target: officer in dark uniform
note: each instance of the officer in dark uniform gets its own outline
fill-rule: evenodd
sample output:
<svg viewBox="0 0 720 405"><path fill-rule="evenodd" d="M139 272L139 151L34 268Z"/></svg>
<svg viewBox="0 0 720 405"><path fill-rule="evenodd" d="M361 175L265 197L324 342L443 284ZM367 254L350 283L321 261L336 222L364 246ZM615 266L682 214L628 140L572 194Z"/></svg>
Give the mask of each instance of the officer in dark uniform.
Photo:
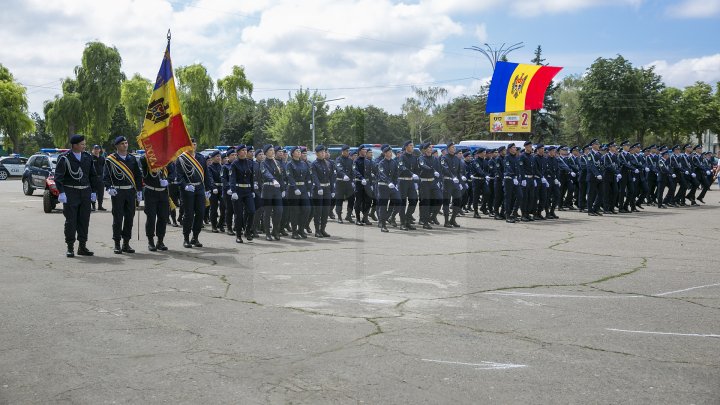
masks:
<svg viewBox="0 0 720 405"><path fill-rule="evenodd" d="M660 158L658 154L657 146L653 144L649 148L649 154L646 158L647 165L650 170L647 174L648 194L648 204L655 205L659 202L656 199L657 194L658 174L658 162Z"/></svg>
<svg viewBox="0 0 720 405"><path fill-rule="evenodd" d="M490 166L493 162L497 154L497 149L487 149L485 155L485 168L486 172L485 185L485 189L483 194L482 205L480 209L480 212L491 217L495 215L493 204L494 200L494 185L495 179L493 171Z"/></svg>
<svg viewBox="0 0 720 405"><path fill-rule="evenodd" d="M547 148L548 156L547 176L549 185L548 192L548 206L549 210L546 216L547 219L560 219L555 213L555 209L562 203L561 196L561 191L562 183L560 179L560 159L556 154L556 147L551 146Z"/></svg>
<svg viewBox="0 0 720 405"><path fill-rule="evenodd" d="M589 150L589 145L587 145L582 148L580 155L577 158L578 165L579 169L578 180L578 197L577 201L579 212L587 212L587 188L588 184L587 179L587 161Z"/></svg>
<svg viewBox="0 0 720 405"><path fill-rule="evenodd" d="M236 243L243 243L242 236L244 230L245 236L249 241L253 240L254 234L255 198L255 194L253 190L254 180L254 166L251 160L247 158L247 149L246 145L239 145L236 150L237 158L233 160L229 170L229 184L233 209L235 214L234 233L236 236Z"/></svg>
<svg viewBox="0 0 720 405"><path fill-rule="evenodd" d="M535 220L531 217L532 209L532 200L535 199L535 171L533 167L533 150L532 141L526 141L524 144L524 151L520 154L518 164L522 166L521 169L523 173L522 178L519 179L521 183L523 199L520 203L521 211L521 221L526 222Z"/></svg>
<svg viewBox="0 0 720 405"><path fill-rule="evenodd" d="M254 219L252 228L253 230L253 237L258 239L259 235L258 230L263 229L264 231L264 208L262 195L263 181L261 169L265 160L265 156L262 148L259 148L254 152L255 160L248 161L252 164L254 172L254 182L253 184L256 213Z"/></svg>
<svg viewBox="0 0 720 405"><path fill-rule="evenodd" d="M702 145L696 145L692 150L691 155L689 153L691 178L693 182L693 186L686 196L691 202L692 205L697 205L696 198L696 192L700 187L704 188L707 181L704 169L703 171L702 156L697 152L702 152Z"/></svg>
<svg viewBox="0 0 720 405"><path fill-rule="evenodd" d="M264 145L263 150L265 157L260 166L260 177L257 181L262 181L262 195L264 210L264 214L263 223L267 241L279 240L282 233L281 224L283 213L283 199L285 196L285 171L281 163L275 159L275 150L272 145ZM272 235L269 227L272 221Z"/></svg>
<svg viewBox="0 0 720 405"><path fill-rule="evenodd" d="M143 175L144 191L144 211L146 215L145 230L148 241L148 250L153 252L158 250L164 251L169 250L164 243L164 238L166 233L167 219L169 215L169 194L167 188L169 184L167 177L166 170L162 169L154 172L150 171L146 155L141 161L141 166ZM158 239L156 245L154 239L156 235Z"/></svg>
<svg viewBox="0 0 720 405"><path fill-rule="evenodd" d="M618 184L622 177L617 162L617 145L612 141L603 147L608 149L607 153L601 157L601 164L604 169L600 172L603 178L600 191L602 195L603 207L604 214L614 214L618 213L614 209L618 196Z"/></svg>
<svg viewBox="0 0 720 405"><path fill-rule="evenodd" d="M401 203L396 208L400 211L401 224L400 228L403 230L413 230L417 229L412 225L410 219L415 210L418 203L418 182L420 178L418 174L419 170L418 163L418 158L413 154L414 144L410 140L403 142L403 154L397 159L398 171L398 188L400 195Z"/></svg>
<svg viewBox="0 0 720 405"><path fill-rule="evenodd" d="M523 175L520 168L517 153L517 149L514 143L510 143L507 147L508 154L504 159L503 173L504 187L504 208L506 216L506 222L511 223L515 223L522 198L522 192L520 179Z"/></svg>
<svg viewBox="0 0 720 405"><path fill-rule="evenodd" d="M92 155L93 163L96 173L98 174L96 182L92 186L93 191L97 196L97 201L92 203L92 211L95 211L97 202L97 209L100 211L108 211L103 207L104 195L104 187L101 174L102 175L105 163L105 158L102 154L102 149L100 145L93 145Z"/></svg>
<svg viewBox="0 0 720 405"><path fill-rule="evenodd" d="M366 158L366 150L362 145L358 147L358 156L353 163L353 168L355 187L355 223L360 226L373 224L368 219L368 214L373 197L372 182L372 162Z"/></svg>
<svg viewBox="0 0 720 405"><path fill-rule="evenodd" d="M287 174L287 191L288 207L290 211L289 218L292 229L292 239L307 239L305 228L310 211L311 185L311 177L309 165L300 159L301 155L301 151L299 147L295 146L290 149L291 159L286 166Z"/></svg>
<svg viewBox="0 0 720 405"><path fill-rule="evenodd" d="M472 192L471 203L474 214L474 218L480 218L479 209L481 207L480 203L481 199L485 203L487 192L487 179L489 178L487 170L486 155L486 149L482 147L475 150L473 160L469 166L470 170L470 177L472 184Z"/></svg>
<svg viewBox="0 0 720 405"><path fill-rule="evenodd" d="M548 201L550 183L546 177L548 168L548 160L545 154L545 148L543 144L537 144L535 147L535 154L533 157L533 164L535 179L537 181L536 196L536 204L534 211L533 219L538 220L546 220L547 218L542 215L543 211L547 214L549 212Z"/></svg>
<svg viewBox="0 0 720 405"><path fill-rule="evenodd" d="M460 187L460 159L455 155L456 149L454 142L448 142L446 149L446 153L440 159L442 169L441 173L443 177L443 211L445 220L443 226L448 228L461 226L456 222L456 218L461 208L462 191ZM452 204L452 214L450 209Z"/></svg>
<svg viewBox="0 0 720 405"><path fill-rule="evenodd" d="M419 224L425 229L432 229L431 225L432 205L436 197L438 189L435 184L435 179L441 175L435 171L433 164L432 150L430 142L425 142L419 146L421 155L418 159L419 181L419 203L420 207L419 220Z"/></svg>
<svg viewBox="0 0 720 405"><path fill-rule="evenodd" d="M599 152L600 144L597 139L593 139L589 145L591 149L588 155L587 162L587 171L588 193L587 208L589 216L596 216L600 215L600 209L602 198L600 191L603 180L603 173L605 169L601 161L602 157Z"/></svg>
<svg viewBox="0 0 720 405"><path fill-rule="evenodd" d="M630 213L629 205L632 201L634 207L634 200L632 197L634 193L634 187L631 174L633 173L635 168L632 166L629 160L630 141L626 140L621 143L622 150L618 155L618 165L622 176L618 185L619 186L618 195L618 205L620 208L619 213Z"/></svg>
<svg viewBox="0 0 720 405"><path fill-rule="evenodd" d="M224 218L224 210L222 194L222 175L221 154L218 150L211 152L208 156L208 169L207 173L210 178L210 187L207 191L211 192L209 199L210 199L210 211L211 231L214 233L225 232L223 221L218 218Z"/></svg>
<svg viewBox="0 0 720 405"><path fill-rule="evenodd" d="M381 232L389 232L386 225L390 214L388 210L388 205L392 209L400 205L400 194L397 188L399 172L398 163L392 157L392 148L386 144L382 150L383 158L377 165L377 178L378 213ZM401 223L406 223L405 211L399 210L399 214Z"/></svg>
<svg viewBox="0 0 720 405"><path fill-rule="evenodd" d="M99 181L91 155L85 152L85 138L81 135L73 135L70 140L71 150L60 155L57 162L54 179L59 192L58 201L63 203L63 213L65 217L64 232L67 248L66 257L74 257L74 244L76 239L79 243L77 254L84 256L93 256L93 252L87 249L88 230L92 203L96 201L97 196L91 187Z"/></svg>
<svg viewBox="0 0 720 405"><path fill-rule="evenodd" d="M170 182L168 187L169 197L174 206L170 211L170 218L172 221L172 226L176 227L181 226L177 223L183 224L183 211L181 194L180 190L179 181L177 174L177 164L171 164L167 166L168 172L168 181Z"/></svg>
<svg viewBox="0 0 720 405"><path fill-rule="evenodd" d="M117 151L107 157L103 177L103 181L106 189L111 198L112 202L114 253L119 254L123 252L130 253L136 252L128 245L132 235L132 230L135 213L136 203L142 200L142 175L136 158L128 152L128 141L124 136L116 137L114 143ZM123 243L121 248L120 242L121 238Z"/></svg>
<svg viewBox="0 0 720 405"><path fill-rule="evenodd" d="M210 195L210 191L214 186L211 182L211 177L206 173L207 168L206 159L200 154L196 152L197 146L195 139L192 139L193 150L189 152L185 152L179 156L176 162L176 171L182 195L183 205L183 232L184 240L183 244L184 248L200 247L204 246L199 241L199 235L202 229L206 200ZM192 231L192 239L189 238Z"/></svg>
<svg viewBox="0 0 720 405"><path fill-rule="evenodd" d="M494 196L493 209L495 213L495 219L500 221L511 215L505 211L504 204L504 169L505 165L504 162L506 155L506 146L502 146L497 149L498 153L498 156L494 158L494 161L490 163L491 177L493 173L495 178L494 187Z"/></svg>
<svg viewBox="0 0 720 405"><path fill-rule="evenodd" d="M316 147L316 160L312 163L310 167L313 186L314 218L315 238L331 237L325 230L330 212L331 208L331 199L336 195L334 187L335 181L334 168L335 164L326 159L327 155L326 147L321 144Z"/></svg>
<svg viewBox="0 0 720 405"><path fill-rule="evenodd" d="M226 150L225 155L227 162L222 165L221 173L223 202L225 207L225 217L221 218L227 230L226 233L231 236L235 236L234 225L235 214L234 205L232 198L233 190L232 184L230 181L230 175L232 163L237 159L237 150L233 147L231 147ZM253 169L251 162L250 165L250 169ZM252 184L250 184L250 188L252 191Z"/></svg>
<svg viewBox="0 0 720 405"><path fill-rule="evenodd" d="M706 194L709 190L712 184L712 164L708 156L708 152L702 154L698 154L699 162L700 162L696 172L700 181L702 188L701 192L696 199L705 205L704 198ZM696 146L696 151L702 149L700 145Z"/></svg>
<svg viewBox="0 0 720 405"><path fill-rule="evenodd" d="M675 175L670 165L669 151L667 149L661 153L661 157L657 162L657 188L655 200L657 201L657 207L664 209L668 206L664 204L667 200L663 198L663 195L665 187L674 191L674 183L673 179Z"/></svg>
<svg viewBox="0 0 720 405"><path fill-rule="evenodd" d="M342 212L343 201L347 200L347 213L345 220L352 223L352 215L355 199L353 161L349 155L349 145L342 145L341 150L341 155L335 161L336 179L336 200L335 211L338 223L343 223Z"/></svg>

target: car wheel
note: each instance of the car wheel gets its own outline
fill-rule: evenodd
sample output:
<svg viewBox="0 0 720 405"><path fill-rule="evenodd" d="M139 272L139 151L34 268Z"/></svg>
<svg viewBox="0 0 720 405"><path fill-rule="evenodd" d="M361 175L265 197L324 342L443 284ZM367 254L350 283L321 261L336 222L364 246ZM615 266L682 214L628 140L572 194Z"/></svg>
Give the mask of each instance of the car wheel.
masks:
<svg viewBox="0 0 720 405"><path fill-rule="evenodd" d="M29 179L24 179L23 182L23 190L24 194L29 196L33 194L34 190L34 189L30 184L30 183Z"/></svg>
<svg viewBox="0 0 720 405"><path fill-rule="evenodd" d="M45 190L43 196L43 208L45 213L51 213L55 207L56 205L53 200L54 198L51 193L50 190Z"/></svg>
<svg viewBox="0 0 720 405"><path fill-rule="evenodd" d="M9 174L9 172L5 170L0 170L0 180L6 180L8 178Z"/></svg>

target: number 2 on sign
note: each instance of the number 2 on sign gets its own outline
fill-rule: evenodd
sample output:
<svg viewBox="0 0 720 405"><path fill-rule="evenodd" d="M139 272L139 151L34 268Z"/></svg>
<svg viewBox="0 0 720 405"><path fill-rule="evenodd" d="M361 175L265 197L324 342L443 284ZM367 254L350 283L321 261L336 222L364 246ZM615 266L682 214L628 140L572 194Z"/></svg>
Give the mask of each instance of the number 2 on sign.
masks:
<svg viewBox="0 0 720 405"><path fill-rule="evenodd" d="M527 113L522 113L522 126L526 126L527 125L528 115Z"/></svg>

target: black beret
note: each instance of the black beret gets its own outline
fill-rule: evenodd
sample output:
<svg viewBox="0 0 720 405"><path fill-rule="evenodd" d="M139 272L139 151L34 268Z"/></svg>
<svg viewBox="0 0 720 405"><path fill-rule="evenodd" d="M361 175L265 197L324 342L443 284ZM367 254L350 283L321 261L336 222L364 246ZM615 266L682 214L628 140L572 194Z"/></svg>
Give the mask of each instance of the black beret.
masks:
<svg viewBox="0 0 720 405"><path fill-rule="evenodd" d="M472 153L468 151L463 153L463 157L469 157L471 154Z"/></svg>
<svg viewBox="0 0 720 405"><path fill-rule="evenodd" d="M511 143L507 145L507 149L509 149L516 146L515 143Z"/></svg>
<svg viewBox="0 0 720 405"><path fill-rule="evenodd" d="M532 142L530 141L525 141L523 145L524 146L532 145Z"/></svg>
<svg viewBox="0 0 720 405"><path fill-rule="evenodd" d="M75 134L70 139L70 144L77 144L85 140L85 138L83 135Z"/></svg>
<svg viewBox="0 0 720 405"><path fill-rule="evenodd" d="M324 145L320 144L321 145L317 145L315 149L315 152L319 152L327 150L326 149L326 147Z"/></svg>
<svg viewBox="0 0 720 405"><path fill-rule="evenodd" d="M278 145L279 146L275 146L274 149L276 153L279 152L283 152L285 151L282 146Z"/></svg>
<svg viewBox="0 0 720 405"><path fill-rule="evenodd" d="M548 146L546 149L547 151L551 151L556 149L556 147L552 145Z"/></svg>
<svg viewBox="0 0 720 405"><path fill-rule="evenodd" d="M424 150L431 146L431 143L429 142L425 142L421 144L420 147L421 150Z"/></svg>
<svg viewBox="0 0 720 405"><path fill-rule="evenodd" d="M476 154L486 152L486 149L483 147L479 147L475 152Z"/></svg>
<svg viewBox="0 0 720 405"><path fill-rule="evenodd" d="M670 153L669 150L665 149L667 150L663 150L661 153L662 156L663 154L663 156L668 154Z"/></svg>
<svg viewBox="0 0 720 405"><path fill-rule="evenodd" d="M237 152L238 151L243 150L241 149L246 149L246 150L248 149L246 145L244 144L240 144L242 145L238 145L235 149L231 148L228 150L232 149Z"/></svg>
<svg viewBox="0 0 720 405"><path fill-rule="evenodd" d="M446 148L450 148L450 147L455 145L456 144L452 141L451 141L447 143Z"/></svg>
<svg viewBox="0 0 720 405"><path fill-rule="evenodd" d="M506 147L505 146L501 146L497 148L497 152L500 152L506 149ZM514 145L513 143L512 145Z"/></svg>
<svg viewBox="0 0 720 405"><path fill-rule="evenodd" d="M249 151L253 151L254 149L255 148L251 145L247 145L247 150Z"/></svg>
<svg viewBox="0 0 720 405"><path fill-rule="evenodd" d="M357 148L357 149L358 154L361 150L366 149L363 145L359 145Z"/></svg>
<svg viewBox="0 0 720 405"><path fill-rule="evenodd" d="M260 148L256 150L254 154L256 158L260 153L264 153L263 149L260 149Z"/></svg>
<svg viewBox="0 0 720 405"><path fill-rule="evenodd" d="M413 143L411 140L408 140L404 142L402 146L404 150L407 146Z"/></svg>
<svg viewBox="0 0 720 405"><path fill-rule="evenodd" d="M622 141L620 145L621 146L625 146L630 145L630 141L628 140L624 140L626 141Z"/></svg>
<svg viewBox="0 0 720 405"><path fill-rule="evenodd" d="M536 145L536 150L542 149L544 148L544 144L541 143Z"/></svg>
<svg viewBox="0 0 720 405"><path fill-rule="evenodd" d="M384 145L381 150L382 150L383 153L385 153L392 150L392 148L388 145Z"/></svg>
<svg viewBox="0 0 720 405"><path fill-rule="evenodd" d="M588 145L600 144L598 143L600 143L598 139L596 138L590 141Z"/></svg>
<svg viewBox="0 0 720 405"><path fill-rule="evenodd" d="M210 152L208 156L211 158L212 158L219 155L220 153L220 151L216 150L211 152Z"/></svg>
<svg viewBox="0 0 720 405"><path fill-rule="evenodd" d="M349 146L345 144L344 143L341 147L341 151L349 150Z"/></svg>
<svg viewBox="0 0 720 405"><path fill-rule="evenodd" d="M636 143L632 145L631 148L637 148L635 147L640 148L641 146L641 144L640 143Z"/></svg>
<svg viewBox="0 0 720 405"><path fill-rule="evenodd" d="M116 145L122 142L124 142L128 140L123 136L119 136L114 139L114 145Z"/></svg>
<svg viewBox="0 0 720 405"><path fill-rule="evenodd" d="M298 146L292 146L289 151L290 154L295 153L293 152L297 150L301 148Z"/></svg>
<svg viewBox="0 0 720 405"><path fill-rule="evenodd" d="M702 145L699 144L695 146L694 149L694 150L701 149L702 149Z"/></svg>
<svg viewBox="0 0 720 405"><path fill-rule="evenodd" d="M262 148L264 149L262 149L264 153L265 153L269 152L267 151L274 148L273 145L269 144L267 144Z"/></svg>

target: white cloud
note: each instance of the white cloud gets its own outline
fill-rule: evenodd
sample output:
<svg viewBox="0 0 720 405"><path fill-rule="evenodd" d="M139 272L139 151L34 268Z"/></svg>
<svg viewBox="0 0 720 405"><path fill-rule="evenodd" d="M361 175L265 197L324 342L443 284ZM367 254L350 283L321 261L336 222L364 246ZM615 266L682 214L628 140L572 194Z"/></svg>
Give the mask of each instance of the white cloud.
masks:
<svg viewBox="0 0 720 405"><path fill-rule="evenodd" d="M715 82L720 81L720 53L697 58L683 59L674 63L670 63L665 60L660 60L649 63L647 66L655 66L655 72L662 76L666 85L681 88L692 84L698 81L703 81L714 85Z"/></svg>
<svg viewBox="0 0 720 405"><path fill-rule="evenodd" d="M720 15L720 0L683 0L676 4L669 6L666 11L669 16L679 18L711 18Z"/></svg>
<svg viewBox="0 0 720 405"><path fill-rule="evenodd" d="M426 4L436 12L443 13L456 13L479 12L491 10L495 12L501 11L519 17L532 17L544 14L555 14L569 12L573 12L587 8L605 6L632 6L637 7L641 5L644 0L526 0L477 0L473 1L461 0L424 0L421 4Z"/></svg>
<svg viewBox="0 0 720 405"><path fill-rule="evenodd" d="M475 29L475 35L479 42L482 43L486 42L488 38L486 23L482 23L482 24L477 25Z"/></svg>

